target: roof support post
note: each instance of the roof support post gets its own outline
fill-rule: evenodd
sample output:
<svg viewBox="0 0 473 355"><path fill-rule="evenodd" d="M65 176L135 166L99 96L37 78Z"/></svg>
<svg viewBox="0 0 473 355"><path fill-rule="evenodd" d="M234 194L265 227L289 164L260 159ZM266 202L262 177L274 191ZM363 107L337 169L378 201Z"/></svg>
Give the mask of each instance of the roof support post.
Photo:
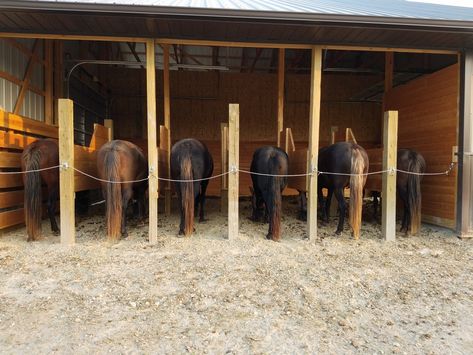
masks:
<svg viewBox="0 0 473 355"><path fill-rule="evenodd" d="M170 121L171 117L170 116L170 52L168 43L162 46L163 50L163 82L164 86L163 90L164 102L164 125L167 129L167 147L165 147L167 154L167 176L171 177L170 170L170 162L171 142L170 131L171 133ZM171 213L171 182L167 181L165 188L165 213L168 217Z"/></svg>
<svg viewBox="0 0 473 355"><path fill-rule="evenodd" d="M278 93L277 110L278 114L277 119L277 146L281 148L281 134L283 130L284 124L284 94L285 72L285 48L279 48L278 67Z"/></svg>
<svg viewBox="0 0 473 355"><path fill-rule="evenodd" d="M153 40L146 40L146 67L147 89L147 125L148 147L149 184L149 243L157 243L158 208L158 162L157 158L158 154L157 144L156 101L156 80L155 57L155 45Z"/></svg>
<svg viewBox="0 0 473 355"><path fill-rule="evenodd" d="M309 160L309 172L313 173L308 177L309 181L308 186L307 219L307 230L309 238L317 238L317 183L318 177L316 172L318 164L319 134L321 103L321 91L322 69L322 48L319 46L313 46L312 51L311 76L310 103L309 140L308 156Z"/></svg>

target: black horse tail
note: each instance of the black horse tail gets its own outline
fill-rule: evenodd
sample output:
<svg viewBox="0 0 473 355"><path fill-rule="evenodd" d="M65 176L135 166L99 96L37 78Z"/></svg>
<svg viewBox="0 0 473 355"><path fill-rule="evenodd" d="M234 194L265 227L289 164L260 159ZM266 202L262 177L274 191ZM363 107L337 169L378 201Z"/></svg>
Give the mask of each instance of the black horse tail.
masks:
<svg viewBox="0 0 473 355"><path fill-rule="evenodd" d="M408 205L410 217L410 230L413 235L417 234L420 228L421 220L421 206L422 204L420 182L421 182L421 176L416 174L409 174L408 177L407 185ZM425 163L422 157L416 154L413 154L413 159L409 159L408 166L408 172L421 173L425 170Z"/></svg>
<svg viewBox="0 0 473 355"><path fill-rule="evenodd" d="M31 172L24 175L24 199L25 221L27 232L27 241L33 241L38 240L41 234L41 179L40 172L37 171ZM41 151L38 149L31 148L21 156L24 162L25 171L38 170L40 167Z"/></svg>
<svg viewBox="0 0 473 355"><path fill-rule="evenodd" d="M277 176L270 176L269 179L270 188L268 202L269 202L268 211L270 215L270 231L272 231L272 236L268 234L268 238L272 237L272 239L276 241L280 239L281 230L282 198L281 190L281 186L283 186L283 177ZM269 174L273 175L277 175L281 174L280 169L280 161L278 156L271 156L268 163L269 167Z"/></svg>
<svg viewBox="0 0 473 355"><path fill-rule="evenodd" d="M122 219L122 197L120 184L116 183L107 183L106 188L106 214L108 238L114 240L118 240L120 236ZM111 150L105 154L105 176L108 181L120 181L120 176L119 172L120 168L120 161L118 152Z"/></svg>
<svg viewBox="0 0 473 355"><path fill-rule="evenodd" d="M354 238L358 239L360 235L362 213L363 191L364 185L366 181L366 176L362 175L368 168L365 158L366 154L363 154L362 148L354 146L352 150L351 163L350 189L349 219L352 229Z"/></svg>
<svg viewBox="0 0 473 355"><path fill-rule="evenodd" d="M183 211L185 221L184 226L184 235L187 236L193 233L194 227L194 183L189 181L187 182L180 182L182 211ZM190 154L186 154L180 161L180 180L193 180L193 174L191 158Z"/></svg>

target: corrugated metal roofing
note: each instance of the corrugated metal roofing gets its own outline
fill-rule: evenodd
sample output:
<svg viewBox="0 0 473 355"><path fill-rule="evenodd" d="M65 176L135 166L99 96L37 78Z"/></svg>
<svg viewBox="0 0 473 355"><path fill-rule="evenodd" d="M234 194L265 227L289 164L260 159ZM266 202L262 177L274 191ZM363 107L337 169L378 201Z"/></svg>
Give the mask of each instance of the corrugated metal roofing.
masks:
<svg viewBox="0 0 473 355"><path fill-rule="evenodd" d="M42 0L29 1L17 0L18 7L35 3L52 4L56 7L62 4L66 7L75 4L90 5L92 11L95 4L109 7L112 12L114 7L130 6L135 7L145 6L149 7L164 8L203 9L221 11L229 10L234 11L269 12L295 14L299 13L308 14L385 17L415 19L459 21L473 21L473 8L424 3L402 0L381 0L371 1L349 0L229 0L134 0L130 1L124 0L64 0L58 1Z"/></svg>

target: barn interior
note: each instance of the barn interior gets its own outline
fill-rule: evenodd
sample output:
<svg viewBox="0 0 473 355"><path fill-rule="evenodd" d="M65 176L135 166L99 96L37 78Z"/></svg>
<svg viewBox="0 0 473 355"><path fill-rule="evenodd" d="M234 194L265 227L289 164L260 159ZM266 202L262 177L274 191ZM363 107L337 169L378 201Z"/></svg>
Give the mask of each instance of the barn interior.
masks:
<svg viewBox="0 0 473 355"><path fill-rule="evenodd" d="M181 44L171 45L156 45L156 82L157 126L165 124L165 50L169 51L169 123L171 143L188 136L200 139L209 147L215 162L214 175L221 173L221 123L228 122L228 103L240 104L240 168L248 171L253 151L261 145L278 145L278 131L290 127L296 148L306 148L309 140L311 49L293 49L188 45ZM459 67L457 55L439 54L420 51L404 51L396 52L323 49L320 128L320 147L335 141L355 138L358 143L368 149L382 146L383 111L399 110L399 131L398 146L416 149L426 158L428 172L444 171L455 157L453 153L458 145L459 113ZM40 40L4 38L0 43L0 57L5 58L1 72L11 74L0 78L5 112L15 112L14 99L20 89L9 79L17 73L19 79L33 53L40 58L51 57L53 79L52 98L68 97L74 101L74 140L77 145L88 146L93 138L95 124L103 125L106 120L113 120L113 137L132 141L147 151L146 49L144 43L130 42ZM455 169L449 176L425 177L423 184L423 221L455 229L457 178ZM36 65L26 105L17 114L45 122L45 107L48 95L34 98L34 87L43 87L47 67ZM249 175L240 174L239 196L248 196L251 183ZM219 196L221 192L221 179L210 181L208 196ZM57 125L58 108L51 104L50 124ZM287 189L286 194L294 194L295 190ZM350 138L346 134L347 129L351 130Z"/></svg>
<svg viewBox="0 0 473 355"><path fill-rule="evenodd" d="M368 149L382 146L382 119L384 110L399 110L399 135L398 146L415 149L425 156L429 172L444 171L455 157L451 154L457 145L459 72L456 55L398 52L389 55L381 51L323 50L320 132L320 146L347 139L345 130L349 127L358 144ZM228 103L240 103L240 168L248 170L253 152L258 146L278 144L278 89L280 52L279 48L252 48L173 45L169 47L170 130L172 143L189 136L205 141L215 160L215 174L221 173L221 123L228 122ZM66 42L64 49L66 71L79 61L93 60L131 63L127 64L86 64L76 68L71 77L70 94L79 110L89 109L88 113L76 115L75 122L76 133L84 139L90 134L93 123L100 123L104 117L114 121L114 138L131 140L147 151L145 46L141 43L78 42ZM309 124L311 51L304 49L285 49L283 53L283 127L291 128L296 147L307 148ZM425 177L423 184L423 207L424 221L454 228L456 217L456 177L455 172L448 176ZM164 45L156 48L157 125L164 125ZM240 197L249 195L250 178L247 174L240 174ZM209 183L208 195L220 196L220 178ZM294 190L288 189L285 193L294 194Z"/></svg>

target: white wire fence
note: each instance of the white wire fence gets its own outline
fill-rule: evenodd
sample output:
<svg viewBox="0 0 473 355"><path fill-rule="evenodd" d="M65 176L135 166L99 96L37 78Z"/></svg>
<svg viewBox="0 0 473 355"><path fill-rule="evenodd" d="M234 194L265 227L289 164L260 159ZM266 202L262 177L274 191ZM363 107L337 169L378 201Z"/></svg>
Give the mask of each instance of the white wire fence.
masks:
<svg viewBox="0 0 473 355"><path fill-rule="evenodd" d="M156 177L154 174L150 174L146 177L141 179L126 181L115 181L103 179L100 178L87 173L77 168L69 166L67 163L44 168L24 171L0 171L0 175L5 175L26 174L61 168L62 169L66 169L70 168L79 173L90 178L103 183L120 184L130 184L143 182L148 180L152 177L162 181L179 183L194 182L198 182L220 178L226 175L233 174L239 172L245 174L262 176L291 178L296 177L306 177L314 175L323 175L354 176L365 176L389 173L389 174L400 173L421 176L448 176L455 167L456 163L452 162L446 170L438 172L426 172L422 173L403 170L392 167L393 168L377 171L358 174L334 172L322 171L315 169L311 172L296 174L274 174L254 172L234 167L231 168L227 171L210 177L195 179L176 179L160 177Z"/></svg>

